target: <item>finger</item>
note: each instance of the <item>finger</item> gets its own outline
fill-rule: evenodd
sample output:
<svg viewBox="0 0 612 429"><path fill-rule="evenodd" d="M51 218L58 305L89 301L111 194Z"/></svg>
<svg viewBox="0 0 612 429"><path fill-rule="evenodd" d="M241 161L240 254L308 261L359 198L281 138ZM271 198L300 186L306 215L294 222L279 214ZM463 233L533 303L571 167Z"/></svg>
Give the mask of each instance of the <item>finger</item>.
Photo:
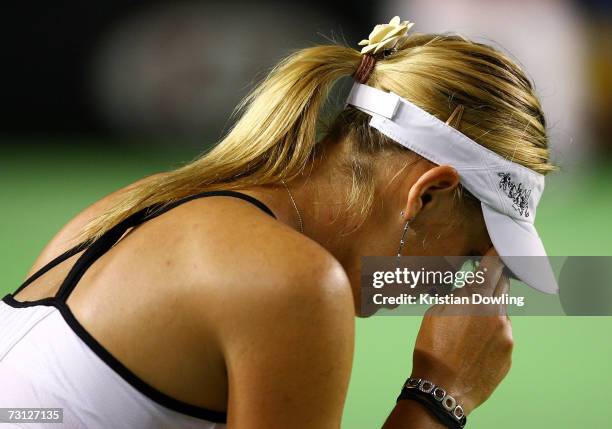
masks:
<svg viewBox="0 0 612 429"><path fill-rule="evenodd" d="M503 297L503 295L508 293L509 287L509 278L504 272L500 277L492 297ZM507 304L505 300L502 300L499 305L499 314L507 317L508 313Z"/></svg>
<svg viewBox="0 0 612 429"><path fill-rule="evenodd" d="M504 294L508 293L509 287L509 278L507 274L502 270L502 274L501 274L494 291L492 295L492 296L496 296L498 297L503 295Z"/></svg>
<svg viewBox="0 0 612 429"><path fill-rule="evenodd" d="M473 280L467 283L462 287L455 290L455 295L458 296L470 297L477 293L489 296L491 296L497 282L497 273L500 269L497 262L498 256L494 247L491 247L483 256L477 267L473 271L478 277L475 278L484 278L484 283L478 280Z"/></svg>
<svg viewBox="0 0 612 429"><path fill-rule="evenodd" d="M510 285L510 277L508 276L506 291L509 297L510 293L509 291ZM509 323L511 323L510 317L509 317L507 309L507 305L506 307L506 317Z"/></svg>
<svg viewBox="0 0 612 429"><path fill-rule="evenodd" d="M476 282L474 281L470 282L466 282L465 286L456 289L455 291L456 295L461 296L470 296L477 292L474 287L470 287ZM498 254L494 247L490 247L488 251L482 256L494 256ZM475 273L479 271L483 271L483 268L488 265L482 265L482 261L474 270ZM457 266L461 266L458 263ZM488 272L488 267L487 270Z"/></svg>
<svg viewBox="0 0 612 429"><path fill-rule="evenodd" d="M499 256L494 246L492 246L482 255L485 256Z"/></svg>
<svg viewBox="0 0 612 429"><path fill-rule="evenodd" d="M476 271L480 271L485 280L484 282L479 284L477 282L472 288L474 293L479 293L484 296L492 296L495 290L503 271L504 266L495 249L491 247L483 256Z"/></svg>

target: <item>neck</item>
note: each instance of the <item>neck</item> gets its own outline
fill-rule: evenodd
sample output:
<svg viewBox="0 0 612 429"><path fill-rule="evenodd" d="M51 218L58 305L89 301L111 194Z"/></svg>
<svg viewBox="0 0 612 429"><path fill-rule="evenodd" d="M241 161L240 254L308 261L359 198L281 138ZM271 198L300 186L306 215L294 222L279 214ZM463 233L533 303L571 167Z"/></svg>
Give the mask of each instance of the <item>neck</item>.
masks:
<svg viewBox="0 0 612 429"><path fill-rule="evenodd" d="M286 182L287 188L283 185L247 188L246 192L261 200L272 209L279 221L300 232L300 223L298 212L302 219L303 234L323 246L346 267L350 264L352 250L350 244L354 237L354 225L350 224L345 215L346 211L345 190L350 185L347 180L340 177L335 177L333 173L334 169L320 164L317 168L309 169L308 174ZM295 208L290 197L294 196Z"/></svg>
<svg viewBox="0 0 612 429"><path fill-rule="evenodd" d="M303 222L303 235L313 240L325 248L341 263L352 282L359 283L360 255L395 255L404 223L400 222L399 212L406 195L395 188L401 185L389 178L387 186L398 201L383 205L378 204L363 224L347 210L347 196L352 184L352 177L344 172L338 164L339 160L344 159L343 154L334 151L343 151L343 145L328 145L326 149L326 155L305 170L304 174L286 183L295 201ZM288 192L280 182L278 185L249 188L247 192L260 199L272 209L278 220L299 232L299 219ZM381 235L390 239L381 241Z"/></svg>

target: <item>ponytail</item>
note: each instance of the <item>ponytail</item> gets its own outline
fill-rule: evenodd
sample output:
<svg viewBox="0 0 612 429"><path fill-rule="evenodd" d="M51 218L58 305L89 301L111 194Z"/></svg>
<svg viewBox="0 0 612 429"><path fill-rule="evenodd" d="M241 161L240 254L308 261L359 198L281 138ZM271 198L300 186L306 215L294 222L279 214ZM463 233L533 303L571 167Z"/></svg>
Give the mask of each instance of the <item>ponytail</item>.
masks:
<svg viewBox="0 0 612 429"><path fill-rule="evenodd" d="M90 221L81 232L79 240L93 241L114 225L142 208L155 204L165 205L194 193L215 189L238 189L244 187L279 183L282 179L291 180L302 172L314 153L319 113L333 84L341 77L353 74L361 59L361 54L354 49L338 45L314 46L297 51L281 61L269 74L238 106L235 112L242 115L229 132L212 150L179 169L157 175L136 185L127 191L120 202L108 211Z"/></svg>

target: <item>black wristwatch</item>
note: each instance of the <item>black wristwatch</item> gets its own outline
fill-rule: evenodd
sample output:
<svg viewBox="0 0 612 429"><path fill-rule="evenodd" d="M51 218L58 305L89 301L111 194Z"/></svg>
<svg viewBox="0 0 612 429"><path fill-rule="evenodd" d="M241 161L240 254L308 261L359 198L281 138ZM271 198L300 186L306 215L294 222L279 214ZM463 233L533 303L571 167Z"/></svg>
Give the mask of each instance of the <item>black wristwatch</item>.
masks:
<svg viewBox="0 0 612 429"><path fill-rule="evenodd" d="M441 387L428 380L414 377L410 377L405 383L397 400L413 400L418 402L425 406L441 423L451 429L464 428L467 422L467 418L461 405L457 404L457 401Z"/></svg>

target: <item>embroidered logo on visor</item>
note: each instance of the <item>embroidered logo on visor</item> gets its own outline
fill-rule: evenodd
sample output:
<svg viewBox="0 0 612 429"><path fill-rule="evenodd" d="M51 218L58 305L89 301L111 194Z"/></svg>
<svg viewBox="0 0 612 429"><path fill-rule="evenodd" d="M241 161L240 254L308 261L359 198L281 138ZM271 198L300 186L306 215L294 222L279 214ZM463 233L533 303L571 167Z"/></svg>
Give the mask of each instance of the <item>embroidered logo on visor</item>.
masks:
<svg viewBox="0 0 612 429"><path fill-rule="evenodd" d="M513 202L512 206L521 216L528 217L530 216L528 203L531 192L531 189L523 188L522 183L516 185L512 180L510 173L500 173L497 174L501 179L499 183L499 187Z"/></svg>

